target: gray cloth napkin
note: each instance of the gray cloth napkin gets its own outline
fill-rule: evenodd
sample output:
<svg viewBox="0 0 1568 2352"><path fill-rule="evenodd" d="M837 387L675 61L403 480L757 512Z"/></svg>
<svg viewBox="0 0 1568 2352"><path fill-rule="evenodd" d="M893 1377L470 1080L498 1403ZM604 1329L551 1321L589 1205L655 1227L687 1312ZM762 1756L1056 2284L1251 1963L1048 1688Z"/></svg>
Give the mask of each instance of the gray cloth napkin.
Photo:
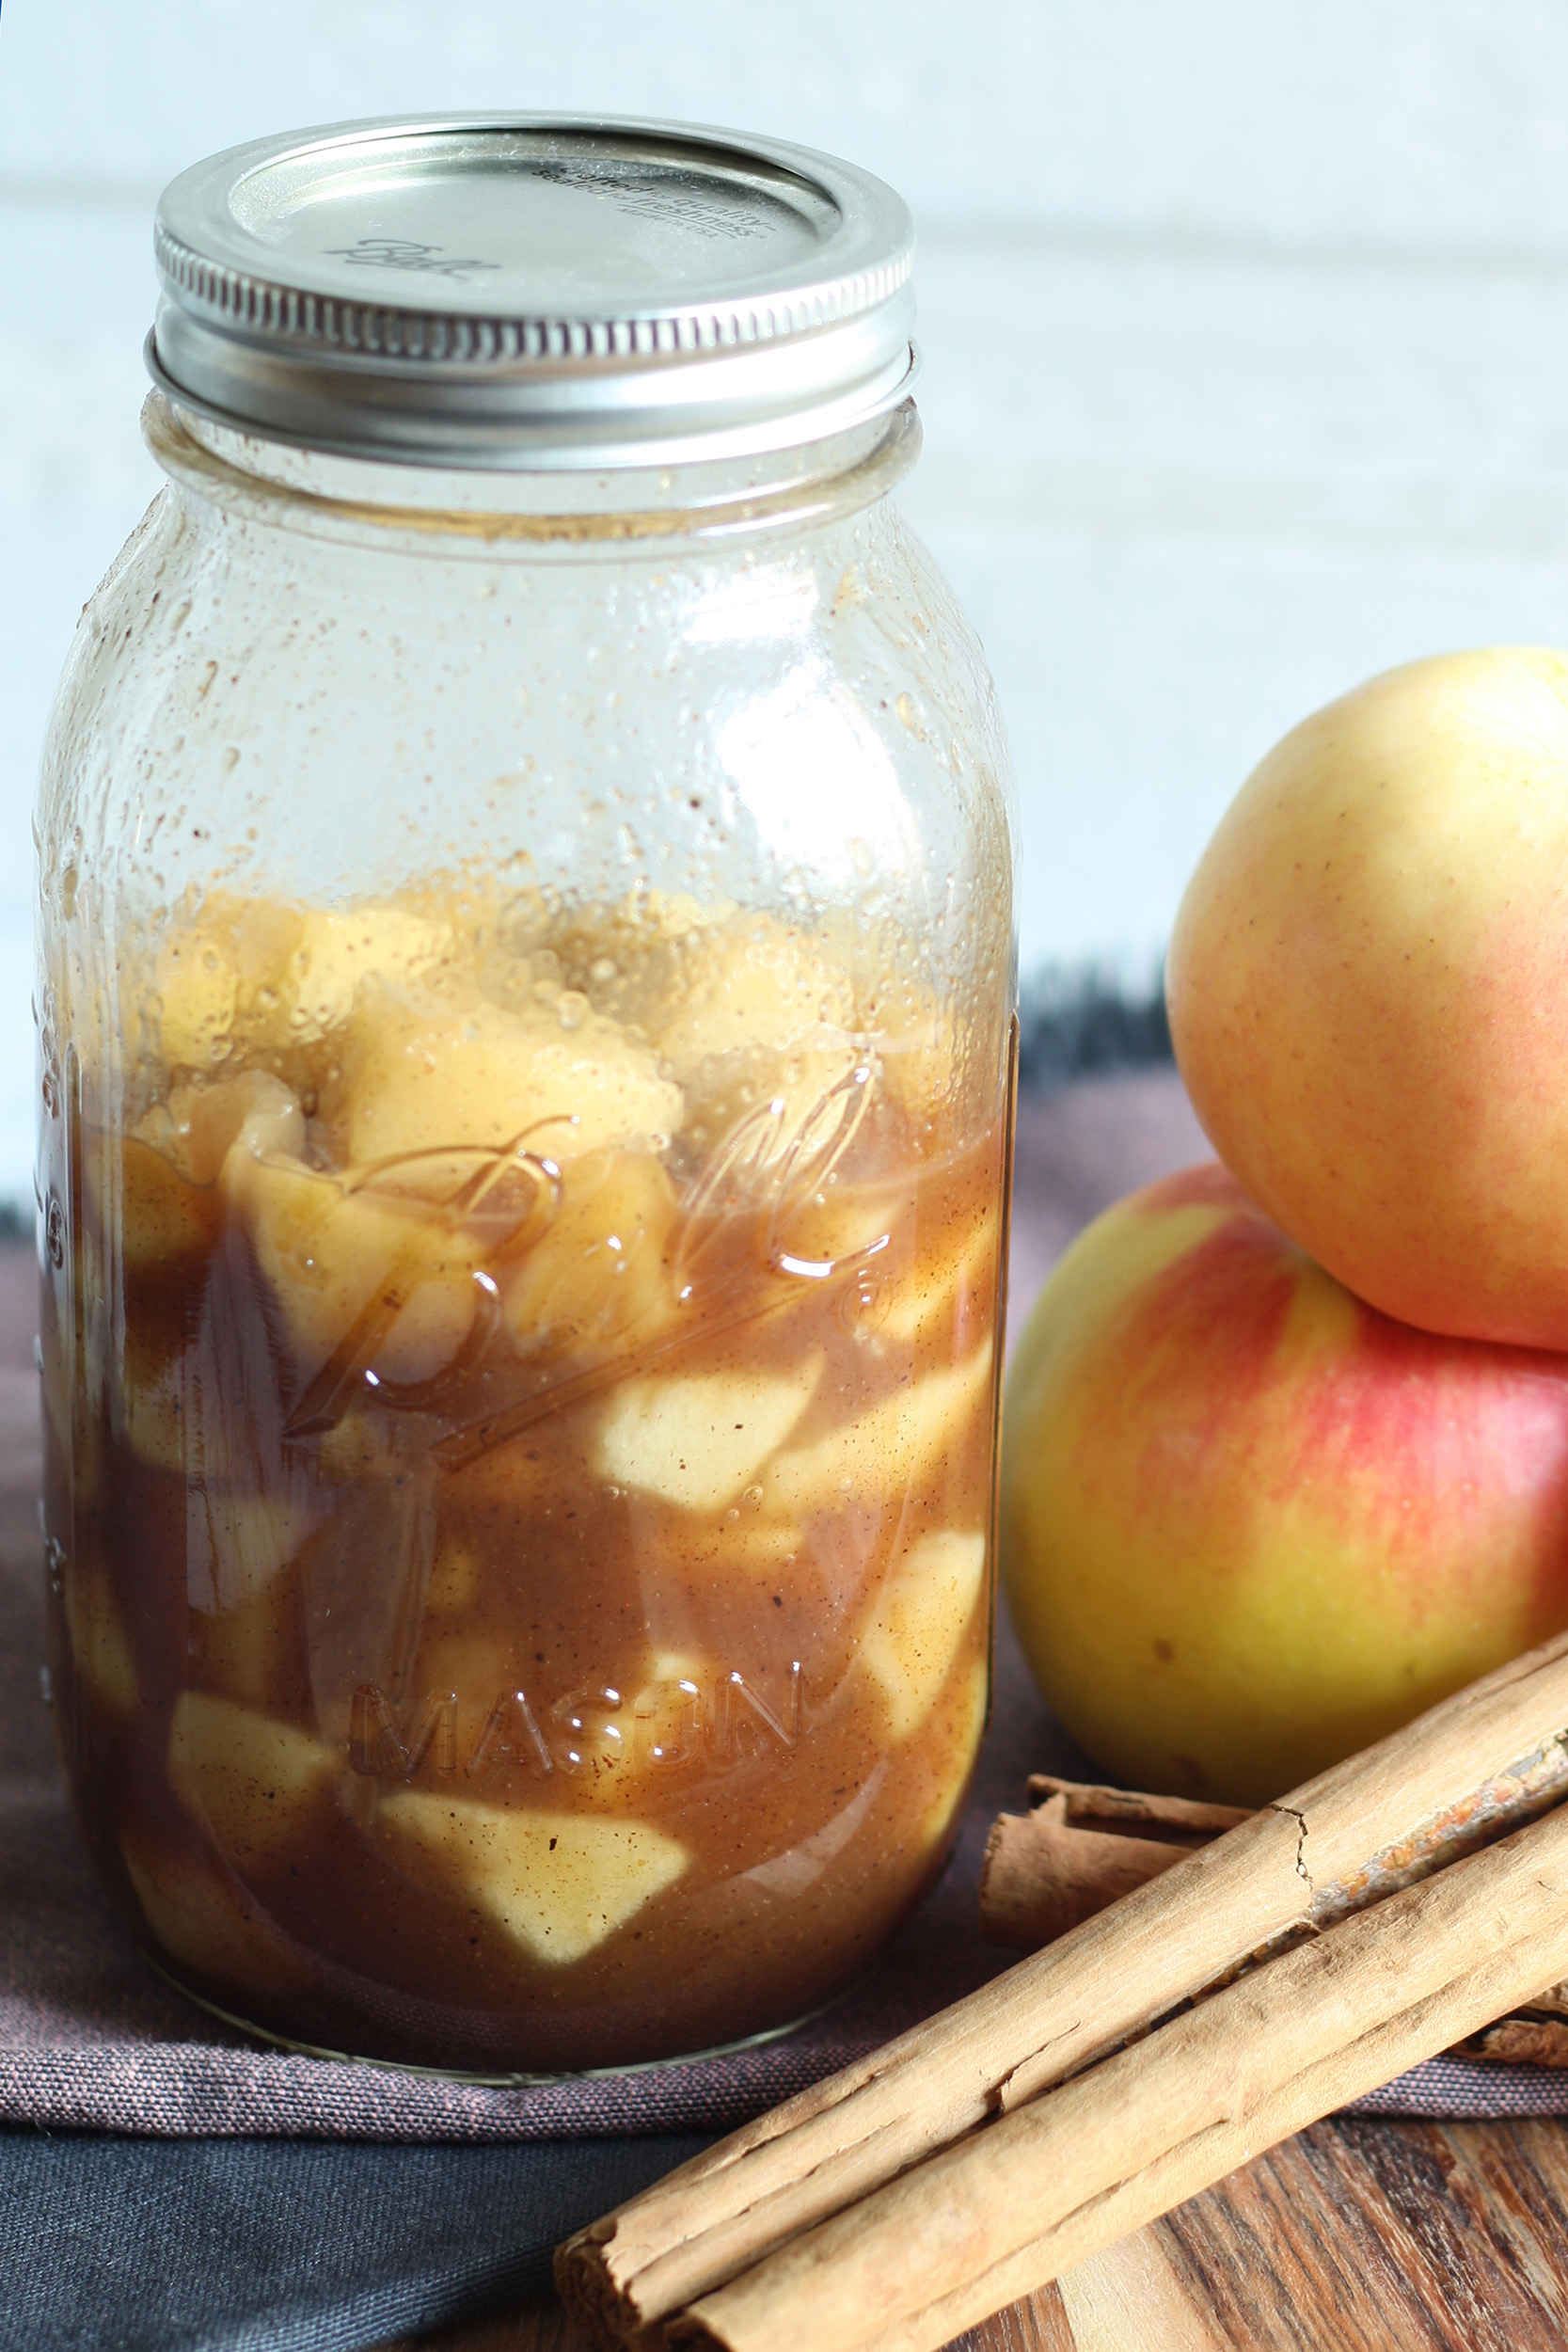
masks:
<svg viewBox="0 0 1568 2352"><path fill-rule="evenodd" d="M685 2136L466 2147L335 2145L318 2140L55 2138L0 2131L0 2352L356 2352L508 2304L547 2286L553 2245L700 2151L705 2139Z"/></svg>

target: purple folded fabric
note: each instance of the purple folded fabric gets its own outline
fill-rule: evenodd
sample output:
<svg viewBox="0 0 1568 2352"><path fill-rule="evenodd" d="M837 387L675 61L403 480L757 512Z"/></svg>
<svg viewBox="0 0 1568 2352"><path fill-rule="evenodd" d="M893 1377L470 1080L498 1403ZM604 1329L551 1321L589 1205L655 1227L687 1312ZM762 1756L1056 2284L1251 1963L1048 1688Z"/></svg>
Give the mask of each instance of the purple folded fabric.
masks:
<svg viewBox="0 0 1568 2352"><path fill-rule="evenodd" d="M1029 1772L1089 1772L1052 1724L1004 1625L999 1635L995 1714L954 1863L878 1975L825 2016L786 2039L723 2058L523 2090L468 2087L381 2068L308 2058L252 2044L181 1997L143 1960L97 1890L76 1836L59 1777L42 1688L42 1567L37 1518L38 1400L32 1352L32 1275L23 1251L0 1250L0 2122L164 2137L257 2135L388 2141L483 2142L728 2129L847 2063L1002 1971L1009 1958L981 1941L976 1893L986 1833L998 1809L1019 1807ZM1021 1140L1014 1312L1074 1229L1117 1191L1202 1155L1202 1144L1172 1073L1070 1089L1049 1121L1033 1109ZM1568 2113L1568 2073L1437 2058L1358 2104L1363 2113L1473 2118Z"/></svg>

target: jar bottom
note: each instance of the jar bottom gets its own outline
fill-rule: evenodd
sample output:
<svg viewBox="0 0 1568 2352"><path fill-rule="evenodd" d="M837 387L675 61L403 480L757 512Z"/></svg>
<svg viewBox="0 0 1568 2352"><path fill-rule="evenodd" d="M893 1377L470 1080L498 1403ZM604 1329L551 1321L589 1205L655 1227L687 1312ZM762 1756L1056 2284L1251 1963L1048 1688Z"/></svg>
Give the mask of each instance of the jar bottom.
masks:
<svg viewBox="0 0 1568 2352"><path fill-rule="evenodd" d="M866 1981L863 1976L816 2007L784 2023L728 2042L677 2056L608 2066L544 2072L468 2071L362 2055L315 2044L258 2025L191 1989L157 1960L144 1953L150 1966L185 1999L226 2025L254 2040L294 2054L342 2064L370 2067L391 2074L470 2087L516 2089L551 2087L568 2083L613 2079L693 2066L763 2046L800 2031L841 2004Z"/></svg>

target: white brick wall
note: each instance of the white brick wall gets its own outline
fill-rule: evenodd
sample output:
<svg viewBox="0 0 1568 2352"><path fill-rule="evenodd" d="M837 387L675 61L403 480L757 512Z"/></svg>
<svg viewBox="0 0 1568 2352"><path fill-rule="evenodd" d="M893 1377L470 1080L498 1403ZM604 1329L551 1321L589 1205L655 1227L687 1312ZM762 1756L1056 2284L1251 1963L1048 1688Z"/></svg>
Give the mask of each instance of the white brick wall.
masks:
<svg viewBox="0 0 1568 2352"><path fill-rule="evenodd" d="M349 115L494 101L676 115L770 130L855 155L899 184L918 213L927 453L907 502L952 573L990 647L1012 725L1024 810L1024 962L1100 956L1141 976L1152 964L1186 869L1251 760L1297 715L1374 667L1444 645L1515 637L1568 641L1568 10L1557 0L798 0L786 9L730 0L603 0L571 8L504 0L4 0L0 56L0 1002L19 1016L0 1023L0 1196L25 1186L30 1086L24 1032L27 814L49 689L78 609L155 484L135 426L151 293L148 228L158 185L197 154L261 131Z"/></svg>

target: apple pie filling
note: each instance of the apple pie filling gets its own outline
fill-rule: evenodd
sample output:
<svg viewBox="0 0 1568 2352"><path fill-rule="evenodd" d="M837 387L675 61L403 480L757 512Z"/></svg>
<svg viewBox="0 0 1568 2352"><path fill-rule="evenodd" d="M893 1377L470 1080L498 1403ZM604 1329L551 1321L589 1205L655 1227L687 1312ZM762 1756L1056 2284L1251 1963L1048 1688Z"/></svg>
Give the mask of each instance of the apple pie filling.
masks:
<svg viewBox="0 0 1568 2352"><path fill-rule="evenodd" d="M458 2071L542 2073L659 2058L771 2029L820 2005L867 1967L942 1865L984 1720L1004 1125L1001 1081L904 952L744 912L641 898L613 909L493 901L460 879L342 913L213 893L122 960L114 1048L46 1059L44 1359L55 1716L79 1813L102 1868L160 1964L200 1998L285 2039Z"/></svg>

